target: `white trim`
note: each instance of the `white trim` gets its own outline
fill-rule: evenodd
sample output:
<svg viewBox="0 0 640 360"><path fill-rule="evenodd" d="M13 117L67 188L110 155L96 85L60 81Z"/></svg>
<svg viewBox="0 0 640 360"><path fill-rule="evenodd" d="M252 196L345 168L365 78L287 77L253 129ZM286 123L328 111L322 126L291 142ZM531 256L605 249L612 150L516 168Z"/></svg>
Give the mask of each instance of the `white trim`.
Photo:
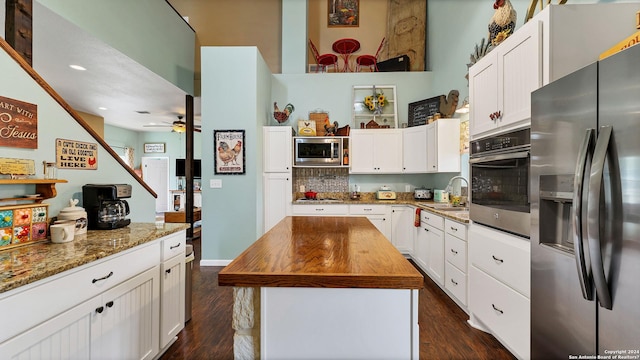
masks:
<svg viewBox="0 0 640 360"><path fill-rule="evenodd" d="M230 264L232 260L201 260L200 262L200 266L226 266Z"/></svg>

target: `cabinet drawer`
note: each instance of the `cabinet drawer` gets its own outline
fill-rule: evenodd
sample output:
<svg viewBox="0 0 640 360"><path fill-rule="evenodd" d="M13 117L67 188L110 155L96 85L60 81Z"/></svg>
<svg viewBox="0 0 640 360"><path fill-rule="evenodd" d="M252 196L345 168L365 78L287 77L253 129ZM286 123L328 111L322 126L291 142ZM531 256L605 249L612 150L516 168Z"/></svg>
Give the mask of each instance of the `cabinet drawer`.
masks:
<svg viewBox="0 0 640 360"><path fill-rule="evenodd" d="M530 244L528 240L508 234L473 224L469 232L469 250L470 262L480 269L528 297L530 293Z"/></svg>
<svg viewBox="0 0 640 360"><path fill-rule="evenodd" d="M292 205L292 211L293 215L316 215L320 216L325 215L339 215L344 216L348 215L349 209L348 205L344 204L338 205L334 205L318 204L316 205Z"/></svg>
<svg viewBox="0 0 640 360"><path fill-rule="evenodd" d="M440 230L443 230L444 225L444 221L443 217L436 215L435 214L425 210L421 210L421 222L425 223L431 226Z"/></svg>
<svg viewBox="0 0 640 360"><path fill-rule="evenodd" d="M386 214L387 205L375 205L359 204L357 205L349 205L349 214L352 215L372 215L370 214L382 215Z"/></svg>
<svg viewBox="0 0 640 360"><path fill-rule="evenodd" d="M462 272L451 264L447 262L445 265L445 288L454 296L460 301L460 303L466 306L467 304L467 278L466 274Z"/></svg>
<svg viewBox="0 0 640 360"><path fill-rule="evenodd" d="M445 236L445 256L446 260L463 272L467 272L467 243L464 241L448 233Z"/></svg>
<svg viewBox="0 0 640 360"><path fill-rule="evenodd" d="M177 255L184 257L186 249L186 231L182 231L162 238L162 261L169 259Z"/></svg>
<svg viewBox="0 0 640 360"><path fill-rule="evenodd" d="M447 219L445 219L445 229L446 233L450 234L458 238L466 241L467 237L467 227L465 224L459 223L455 221Z"/></svg>
<svg viewBox="0 0 640 360"><path fill-rule="evenodd" d="M34 286L27 285L24 290L20 288L12 295L0 300L0 313L2 320L11 326L0 327L0 343L7 339L40 323L123 282L140 273L157 265L160 258L160 243L156 241L137 247L123 254L117 254L48 278L33 284L39 284Z"/></svg>
<svg viewBox="0 0 640 360"><path fill-rule="evenodd" d="M475 267L471 265L469 276L469 310L489 328L494 335L502 340L520 358L530 358L530 300Z"/></svg>

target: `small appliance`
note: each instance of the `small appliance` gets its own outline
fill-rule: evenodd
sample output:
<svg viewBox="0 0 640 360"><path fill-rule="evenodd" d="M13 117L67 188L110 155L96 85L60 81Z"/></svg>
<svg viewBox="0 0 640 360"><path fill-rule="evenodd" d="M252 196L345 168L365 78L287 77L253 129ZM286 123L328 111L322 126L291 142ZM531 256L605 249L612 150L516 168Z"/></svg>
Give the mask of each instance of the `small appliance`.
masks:
<svg viewBox="0 0 640 360"><path fill-rule="evenodd" d="M294 166L307 166L311 167L322 166L342 166L343 156L343 138L339 137L294 137Z"/></svg>
<svg viewBox="0 0 640 360"><path fill-rule="evenodd" d="M88 184L83 186L83 204L87 212L88 222L88 228L94 230L106 230L124 227L130 224L130 219L125 218L130 212L128 202L122 199L131 197L131 185L125 184Z"/></svg>
<svg viewBox="0 0 640 360"><path fill-rule="evenodd" d="M417 188L414 191L414 199L423 200L429 200L433 198L433 194L431 189Z"/></svg>
<svg viewBox="0 0 640 360"><path fill-rule="evenodd" d="M445 203L449 201L449 194L447 191L443 190L434 190L434 202L441 202Z"/></svg>

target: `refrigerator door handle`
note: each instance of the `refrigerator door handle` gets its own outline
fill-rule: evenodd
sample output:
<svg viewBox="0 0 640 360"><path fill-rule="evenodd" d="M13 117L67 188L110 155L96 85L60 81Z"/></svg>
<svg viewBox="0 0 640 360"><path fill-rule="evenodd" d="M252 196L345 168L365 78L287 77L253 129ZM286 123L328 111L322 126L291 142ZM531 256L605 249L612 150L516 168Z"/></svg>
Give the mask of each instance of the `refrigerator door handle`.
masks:
<svg viewBox="0 0 640 360"><path fill-rule="evenodd" d="M587 229L582 226L583 222L582 219L583 205L582 200L583 196L584 180L587 161L593 152L593 145L595 137L595 129L587 129L582 143L579 150L578 159L576 165L574 181L573 208L573 220L574 254L576 262L578 275L581 287L583 298L590 301L594 300L590 269L586 265L584 242L584 235Z"/></svg>
<svg viewBox="0 0 640 360"><path fill-rule="evenodd" d="M601 190L604 172L604 167L612 131L612 126L601 126L594 151L589 182L589 188L587 208L587 228L588 244L594 281L600 306L607 309L612 309L612 303L611 294L606 279L604 271L604 264L602 256L600 236L600 218Z"/></svg>

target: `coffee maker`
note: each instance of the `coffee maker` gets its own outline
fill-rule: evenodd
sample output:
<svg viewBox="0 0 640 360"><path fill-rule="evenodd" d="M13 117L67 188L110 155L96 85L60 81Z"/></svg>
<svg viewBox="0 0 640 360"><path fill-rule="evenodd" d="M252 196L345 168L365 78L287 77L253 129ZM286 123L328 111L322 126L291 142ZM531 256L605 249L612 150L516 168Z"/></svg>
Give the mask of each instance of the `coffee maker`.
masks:
<svg viewBox="0 0 640 360"><path fill-rule="evenodd" d="M132 190L131 185L125 184L87 184L82 187L83 195L83 205L87 213L88 223L88 229L99 230L109 230L124 227L130 224L130 220L125 217L130 213L128 203L122 198L130 198Z"/></svg>

